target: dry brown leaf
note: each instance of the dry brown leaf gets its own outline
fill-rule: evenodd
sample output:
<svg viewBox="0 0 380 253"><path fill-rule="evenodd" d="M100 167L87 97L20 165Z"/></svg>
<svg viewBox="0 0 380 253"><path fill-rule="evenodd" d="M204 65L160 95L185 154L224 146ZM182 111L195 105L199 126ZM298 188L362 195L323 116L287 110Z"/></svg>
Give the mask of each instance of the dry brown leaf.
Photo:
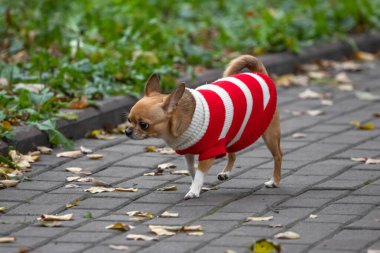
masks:
<svg viewBox="0 0 380 253"><path fill-rule="evenodd" d="M164 228L164 226L150 225L149 226L150 231L154 233L159 236L171 236L176 234L176 232L172 231L170 231Z"/></svg>
<svg viewBox="0 0 380 253"><path fill-rule="evenodd" d="M84 96L80 97L82 98L76 98L71 101L68 105L68 108L71 109L82 109L88 107L89 103L87 98Z"/></svg>
<svg viewBox="0 0 380 253"><path fill-rule="evenodd" d="M306 89L306 90L302 92L299 94L299 98L304 99L320 99L324 96L323 95L317 92L313 91L310 89Z"/></svg>
<svg viewBox="0 0 380 253"><path fill-rule="evenodd" d="M312 214L310 214L309 217L310 219L314 219L318 218L318 215Z"/></svg>
<svg viewBox="0 0 380 253"><path fill-rule="evenodd" d="M18 180L14 180L8 179L10 180L0 180L0 185L2 185L4 187L16 187L19 182Z"/></svg>
<svg viewBox="0 0 380 253"><path fill-rule="evenodd" d="M158 169L163 170L173 169L176 168L176 167L177 166L172 163L162 163L164 164L159 164L158 167Z"/></svg>
<svg viewBox="0 0 380 253"><path fill-rule="evenodd" d="M177 189L178 188L174 185L170 185L172 186L168 186L162 187L157 189L157 191L176 191Z"/></svg>
<svg viewBox="0 0 380 253"><path fill-rule="evenodd" d="M321 110L307 110L305 113L310 116L317 116L322 115L325 113Z"/></svg>
<svg viewBox="0 0 380 253"><path fill-rule="evenodd" d="M83 169L79 167L69 167L64 169L67 171L75 174L79 174Z"/></svg>
<svg viewBox="0 0 380 253"><path fill-rule="evenodd" d="M43 154L51 154L53 151L54 150L48 147L42 146L38 146L37 149L39 151Z"/></svg>
<svg viewBox="0 0 380 253"><path fill-rule="evenodd" d="M140 217L152 219L154 218L154 215L149 212L135 211L130 211L126 213L129 216Z"/></svg>
<svg viewBox="0 0 380 253"><path fill-rule="evenodd" d="M179 217L179 214L177 213L165 211L166 212L164 212L160 215L159 216L159 217L164 218L170 218Z"/></svg>
<svg viewBox="0 0 380 253"><path fill-rule="evenodd" d="M116 187L115 189L114 187L114 191L119 192L137 192L138 190L138 188L131 187L129 188Z"/></svg>
<svg viewBox="0 0 380 253"><path fill-rule="evenodd" d="M292 137L296 139L301 139L307 137L307 134L301 133L296 133L292 134Z"/></svg>
<svg viewBox="0 0 380 253"><path fill-rule="evenodd" d="M31 163L35 162L35 158L29 155L24 155L20 153L15 150L10 150L9 152L9 156L10 156L12 161L19 167L22 169L30 168L31 166L30 162Z"/></svg>
<svg viewBox="0 0 380 253"><path fill-rule="evenodd" d="M361 51L356 51L354 55L356 60L365 61L372 61L376 60L376 56L373 54L367 52Z"/></svg>
<svg viewBox="0 0 380 253"><path fill-rule="evenodd" d="M301 65L301 68L302 70L308 72L317 71L321 68L316 64L305 64Z"/></svg>
<svg viewBox="0 0 380 253"><path fill-rule="evenodd" d="M380 112L377 112L372 115L376 118L380 118Z"/></svg>
<svg viewBox="0 0 380 253"><path fill-rule="evenodd" d="M124 245L114 245L110 244L112 245L108 245L110 249L121 251L128 251L129 247L128 249L128 246Z"/></svg>
<svg viewBox="0 0 380 253"><path fill-rule="evenodd" d="M212 186L214 187L202 187L201 190L202 192L206 192L212 190L217 190L220 188L216 186Z"/></svg>
<svg viewBox="0 0 380 253"><path fill-rule="evenodd" d="M14 237L8 236L6 237L0 237L0 243L10 243L15 241L17 239Z"/></svg>
<svg viewBox="0 0 380 253"><path fill-rule="evenodd" d="M380 164L380 159L376 159L368 158L365 163L366 164Z"/></svg>
<svg viewBox="0 0 380 253"><path fill-rule="evenodd" d="M135 241L139 240L148 241L158 241L158 237L153 237L144 235L136 234L128 234L126 237L126 239L131 240L135 240Z"/></svg>
<svg viewBox="0 0 380 253"><path fill-rule="evenodd" d="M353 157L352 156L351 161L360 162L364 162L369 158L365 157Z"/></svg>
<svg viewBox="0 0 380 253"><path fill-rule="evenodd" d="M335 75L335 81L336 81L341 84L351 84L352 82L351 80L345 72L341 72Z"/></svg>
<svg viewBox="0 0 380 253"><path fill-rule="evenodd" d="M80 146L80 149L83 154L88 154L94 152L92 150L83 146Z"/></svg>
<svg viewBox="0 0 380 253"><path fill-rule="evenodd" d="M50 221L38 220L38 224L45 227L58 227L62 226L62 222L60 221Z"/></svg>
<svg viewBox="0 0 380 253"><path fill-rule="evenodd" d="M274 228L279 228L285 226L282 224L270 224L269 227Z"/></svg>
<svg viewBox="0 0 380 253"><path fill-rule="evenodd" d="M133 226L124 224L119 222L120 223L115 223L107 226L104 228L108 229L112 229L121 231L125 232L130 230L136 227Z"/></svg>
<svg viewBox="0 0 380 253"><path fill-rule="evenodd" d="M190 176L190 172L187 170L178 170L174 171L171 171L170 174L175 175L181 175Z"/></svg>
<svg viewBox="0 0 380 253"><path fill-rule="evenodd" d="M55 156L60 157L73 158L77 158L81 156L82 154L83 153L79 150L74 150L76 151L68 151L59 153Z"/></svg>
<svg viewBox="0 0 380 253"><path fill-rule="evenodd" d="M337 70L349 71L354 72L362 70L362 66L359 64L353 61L345 61L343 62L337 63L335 67L333 67Z"/></svg>
<svg viewBox="0 0 380 253"><path fill-rule="evenodd" d="M66 203L66 208L71 208L75 206L78 206L80 203L80 199L78 198L73 201L67 204Z"/></svg>
<svg viewBox="0 0 380 253"><path fill-rule="evenodd" d="M203 229L202 225L190 225L188 226L183 226L181 229L181 231L187 232L192 231L203 231Z"/></svg>
<svg viewBox="0 0 380 253"><path fill-rule="evenodd" d="M108 187L110 187L110 184L107 183L101 180L96 179L91 177L90 180L91 184L92 182L92 186Z"/></svg>
<svg viewBox="0 0 380 253"><path fill-rule="evenodd" d="M102 159L104 156L103 154L88 154L86 155L89 159L94 160Z"/></svg>
<svg viewBox="0 0 380 253"><path fill-rule="evenodd" d="M68 221L73 219L73 214L59 215L52 215L44 214L37 218L37 220L50 221Z"/></svg>
<svg viewBox="0 0 380 253"><path fill-rule="evenodd" d="M69 184L65 185L65 188L80 188L80 186L76 184Z"/></svg>
<svg viewBox="0 0 380 253"><path fill-rule="evenodd" d="M266 217L248 217L247 216L246 221L268 221L273 220L273 216L268 216Z"/></svg>
<svg viewBox="0 0 380 253"><path fill-rule="evenodd" d="M67 177L66 180L66 181L71 182L72 182L76 181L82 177L78 176L69 176L71 177Z"/></svg>
<svg viewBox="0 0 380 253"><path fill-rule="evenodd" d="M286 232L276 234L274 237L277 239L287 239L292 240L301 238L300 237L300 235L294 232L290 231L286 231Z"/></svg>
<svg viewBox="0 0 380 253"><path fill-rule="evenodd" d="M328 73L324 71L311 71L307 73L309 78L311 79L318 80L323 79L328 77Z"/></svg>

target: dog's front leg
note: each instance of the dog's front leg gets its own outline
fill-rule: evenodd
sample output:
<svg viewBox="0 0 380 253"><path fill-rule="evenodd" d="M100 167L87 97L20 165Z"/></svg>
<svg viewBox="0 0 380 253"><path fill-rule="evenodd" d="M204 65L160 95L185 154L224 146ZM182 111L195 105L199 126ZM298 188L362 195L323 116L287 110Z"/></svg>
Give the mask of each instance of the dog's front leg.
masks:
<svg viewBox="0 0 380 253"><path fill-rule="evenodd" d="M203 160L199 162L198 167L195 172L195 175L189 192L185 195L184 199L187 199L198 198L200 194L204 181L204 176L211 167L212 166L215 159L216 158L212 158L207 160Z"/></svg>
<svg viewBox="0 0 380 253"><path fill-rule="evenodd" d="M195 169L196 171L194 161L194 155L190 154L186 154L185 157L188 170L191 176L192 176L192 180L194 181L195 173Z"/></svg>

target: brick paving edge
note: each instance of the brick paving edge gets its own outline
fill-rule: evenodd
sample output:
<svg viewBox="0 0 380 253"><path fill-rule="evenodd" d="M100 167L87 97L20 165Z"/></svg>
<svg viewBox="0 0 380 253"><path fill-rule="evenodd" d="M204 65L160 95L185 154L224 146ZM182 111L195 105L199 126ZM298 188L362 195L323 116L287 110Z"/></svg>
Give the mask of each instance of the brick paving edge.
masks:
<svg viewBox="0 0 380 253"><path fill-rule="evenodd" d="M287 52L281 53L267 54L259 57L266 66L269 73L282 74L294 72L299 64L310 62L320 59L329 59L338 60L351 57L355 51L355 48L369 52L375 52L380 50L380 32L355 35L346 40L354 43L352 44L342 41L330 43L322 43L302 49L298 54ZM127 95L123 96L109 97L97 103L99 108L88 108L81 110L74 110L80 117L76 120L71 121L60 119L57 123L58 129L67 137L75 140L84 137L89 131L107 126L114 126L120 123L125 119L124 115L134 104L137 100L135 97ZM49 146L47 134L32 126L15 127L15 137L8 140L0 140L0 153L6 154L9 147L13 147L22 152L27 152L40 145ZM221 77L223 69L211 69L193 79L189 77L178 78L178 82L185 82L191 87L195 87L201 84L208 83Z"/></svg>

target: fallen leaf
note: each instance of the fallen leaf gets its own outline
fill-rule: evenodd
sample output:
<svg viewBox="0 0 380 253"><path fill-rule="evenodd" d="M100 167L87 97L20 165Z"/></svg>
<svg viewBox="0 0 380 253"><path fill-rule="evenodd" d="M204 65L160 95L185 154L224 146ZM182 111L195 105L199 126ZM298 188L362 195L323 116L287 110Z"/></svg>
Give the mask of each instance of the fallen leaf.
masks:
<svg viewBox="0 0 380 253"><path fill-rule="evenodd" d="M53 151L54 150L48 147L42 146L38 146L37 149L39 151L43 154L51 154Z"/></svg>
<svg viewBox="0 0 380 253"><path fill-rule="evenodd" d="M269 216L267 217L248 217L247 216L246 221L268 221L273 220L273 216Z"/></svg>
<svg viewBox="0 0 380 253"><path fill-rule="evenodd" d="M376 101L380 100L380 96L375 94L369 93L371 92L359 91L355 91L355 93L356 97L360 100L369 101Z"/></svg>
<svg viewBox="0 0 380 253"><path fill-rule="evenodd" d="M112 229L121 231L125 232L130 230L134 228L134 226L123 224L125 223L116 223L109 225L104 228L108 229Z"/></svg>
<svg viewBox="0 0 380 253"><path fill-rule="evenodd" d="M351 84L352 82L351 80L345 72L341 72L336 75L335 76L335 81L336 81L341 84Z"/></svg>
<svg viewBox="0 0 380 253"><path fill-rule="evenodd" d="M79 150L74 150L76 151L68 151L59 153L55 156L60 157L73 158L77 158L81 156L82 154L83 153Z"/></svg>
<svg viewBox="0 0 380 253"><path fill-rule="evenodd" d="M9 157L10 155L11 159L19 168L24 169L31 167L31 163L35 162L35 158L33 158L33 156L28 155L24 155L15 150L10 150L9 153Z"/></svg>
<svg viewBox="0 0 380 253"><path fill-rule="evenodd" d="M319 102L321 102L321 105L330 106L334 105L334 102L331 100L325 99L323 99Z"/></svg>
<svg viewBox="0 0 380 253"><path fill-rule="evenodd" d="M270 224L269 227L274 228L278 228L283 227L283 224Z"/></svg>
<svg viewBox="0 0 380 253"><path fill-rule="evenodd" d="M79 176L69 176L71 177L67 177L66 180L66 181L71 182L76 181L82 177Z"/></svg>
<svg viewBox="0 0 380 253"><path fill-rule="evenodd" d="M126 237L126 239L131 240L135 240L135 241L139 240L148 241L158 241L158 238L157 237L153 237L144 235L136 234L128 234Z"/></svg>
<svg viewBox="0 0 380 253"><path fill-rule="evenodd" d="M0 237L0 243L10 243L15 241L17 239L14 237L9 236L7 237Z"/></svg>
<svg viewBox="0 0 380 253"><path fill-rule="evenodd" d="M286 231L286 232L276 234L274 237L277 239L288 239L292 240L295 239L299 239L300 237L300 235L294 232L290 231Z"/></svg>
<svg viewBox="0 0 380 253"><path fill-rule="evenodd" d="M356 51L354 55L356 60L367 61L372 61L376 60L376 56L373 54L367 52L361 51Z"/></svg>
<svg viewBox="0 0 380 253"><path fill-rule="evenodd" d="M110 187L110 184L107 183L101 180L97 179L91 177L90 180L91 184L92 182L92 186L108 187Z"/></svg>
<svg viewBox="0 0 380 253"><path fill-rule="evenodd" d="M339 85L338 88L339 90L344 91L353 91L354 89L353 85L351 84L342 84L344 85Z"/></svg>
<svg viewBox="0 0 380 253"><path fill-rule="evenodd" d="M352 156L351 161L360 162L364 162L369 158L365 157L353 157Z"/></svg>
<svg viewBox="0 0 380 253"><path fill-rule="evenodd" d="M204 232L200 231L195 231L197 232L191 232L187 233L188 235L195 236L200 236L204 235Z"/></svg>
<svg viewBox="0 0 380 253"><path fill-rule="evenodd" d="M44 214L37 218L37 220L52 221L68 221L73 219L73 214L59 215L52 215Z"/></svg>
<svg viewBox="0 0 380 253"><path fill-rule="evenodd" d="M80 146L80 149L83 154L88 154L94 152L92 150L83 146Z"/></svg>
<svg viewBox="0 0 380 253"><path fill-rule="evenodd" d="M351 121L350 124L354 126L358 129L363 130L372 130L376 129L376 127L373 123L369 123L363 124L359 121L353 120L355 121Z"/></svg>
<svg viewBox="0 0 380 253"><path fill-rule="evenodd" d="M212 190L217 190L220 188L216 186L212 186L214 187L202 187L201 190L202 192L206 192Z"/></svg>
<svg viewBox="0 0 380 253"><path fill-rule="evenodd" d="M176 234L176 232L172 231L170 231L164 228L164 226L149 225L149 227L150 231L154 233L159 236L171 236Z"/></svg>
<svg viewBox="0 0 380 253"><path fill-rule="evenodd" d="M190 176L190 172L187 170L178 170L174 171L171 171L170 174L175 175L183 175Z"/></svg>
<svg viewBox="0 0 380 253"><path fill-rule="evenodd" d="M87 154L87 157L93 160L97 160L102 158L105 156L102 154Z"/></svg>
<svg viewBox="0 0 380 253"><path fill-rule="evenodd" d="M76 184L69 184L65 185L65 188L80 188L80 186Z"/></svg>
<svg viewBox="0 0 380 253"><path fill-rule="evenodd" d="M174 185L170 186L168 186L162 187L157 189L157 191L176 191L177 189L178 188Z"/></svg>
<svg viewBox="0 0 380 253"><path fill-rule="evenodd" d="M336 70L342 70L354 72L362 70L362 66L359 64L353 61L342 61L344 62L337 63L335 67Z"/></svg>
<svg viewBox="0 0 380 253"><path fill-rule="evenodd" d="M128 251L129 247L128 249L128 246L124 245L109 245L109 249L110 248L114 250L123 251Z"/></svg>
<svg viewBox="0 0 380 253"><path fill-rule="evenodd" d="M71 208L75 206L78 206L80 203L80 199L78 198L73 201L67 204L66 203L66 208Z"/></svg>
<svg viewBox="0 0 380 253"><path fill-rule="evenodd" d="M118 187L114 188L114 191L119 192L136 192L139 190L136 188L132 188L134 187L127 188Z"/></svg>
<svg viewBox="0 0 380 253"><path fill-rule="evenodd" d="M27 253L31 251L32 250L26 247L21 247L17 250L19 250L18 253Z"/></svg>
<svg viewBox="0 0 380 253"><path fill-rule="evenodd" d="M179 214L177 213L165 211L166 212L164 212L160 215L159 216L159 217L164 218L168 218L179 217Z"/></svg>
<svg viewBox="0 0 380 253"><path fill-rule="evenodd" d="M311 71L307 73L309 78L311 79L318 80L324 79L328 77L328 76L327 72L321 71Z"/></svg>
<svg viewBox="0 0 380 253"><path fill-rule="evenodd" d="M292 134L292 137L296 139L301 139L307 137L307 135L303 133L296 133Z"/></svg>
<svg viewBox="0 0 380 253"><path fill-rule="evenodd" d="M7 180L0 180L0 185L2 185L2 186L7 188L8 187L16 187L19 182L20 181L16 180L9 179Z"/></svg>
<svg viewBox="0 0 380 253"><path fill-rule="evenodd" d="M312 214L310 214L309 217L310 219L314 219L318 218L318 215Z"/></svg>
<svg viewBox="0 0 380 253"><path fill-rule="evenodd" d="M159 164L157 167L159 168L157 169L164 170L172 169L177 168L175 167L177 166L172 163L162 163L164 164Z"/></svg>
<svg viewBox="0 0 380 253"><path fill-rule="evenodd" d="M0 207L0 212L5 212L6 210L6 208L4 207Z"/></svg>
<svg viewBox="0 0 380 253"><path fill-rule="evenodd" d="M79 174L83 169L79 167L69 167L64 169L67 171L75 174Z"/></svg>
<svg viewBox="0 0 380 253"><path fill-rule="evenodd" d="M80 97L82 98L76 98L71 101L68 105L68 108L71 109L82 109L88 107L89 103L87 98L84 96Z"/></svg>
<svg viewBox="0 0 380 253"><path fill-rule="evenodd" d="M19 84L15 84L14 87L16 90L23 89L30 91L30 92L38 94L43 88L44 90L45 85L43 84L31 84L17 83Z"/></svg>
<svg viewBox="0 0 380 253"><path fill-rule="evenodd" d="M227 250L223 253L238 253L235 251L231 250Z"/></svg>
<svg viewBox="0 0 380 253"><path fill-rule="evenodd" d="M372 115L376 118L380 118L380 112L377 112Z"/></svg>
<svg viewBox="0 0 380 253"><path fill-rule="evenodd" d="M130 211L126 213L129 216L140 217L152 219L154 218L154 215L153 214L149 212L135 211Z"/></svg>
<svg viewBox="0 0 380 253"><path fill-rule="evenodd" d="M169 147L166 147L162 148L157 148L156 151L157 152L161 154L167 155L171 155L176 154L175 150Z"/></svg>
<svg viewBox="0 0 380 253"><path fill-rule="evenodd" d="M301 65L301 68L302 70L308 72L317 71L321 68L316 64L305 64Z"/></svg>
<svg viewBox="0 0 380 253"><path fill-rule="evenodd" d="M156 147L151 145L152 146L146 146L145 149L146 152L156 152L157 148Z"/></svg>
<svg viewBox="0 0 380 253"><path fill-rule="evenodd" d="M80 117L79 116L77 113L71 112L65 112L61 111L57 113L56 112L55 116L63 119L71 121L76 120Z"/></svg>
<svg viewBox="0 0 380 253"><path fill-rule="evenodd" d="M38 224L45 227L58 227L62 226L62 222L60 221L52 221L38 220Z"/></svg>
<svg viewBox="0 0 380 253"><path fill-rule="evenodd" d="M262 240L257 240L254 244L249 247L251 251L251 252L258 253L271 253L275 252L280 253L281 251L281 245L270 240L266 239L260 239Z"/></svg>
<svg viewBox="0 0 380 253"><path fill-rule="evenodd" d="M365 163L366 164L380 164L380 159L376 159L368 158Z"/></svg>
<svg viewBox="0 0 380 253"><path fill-rule="evenodd" d="M142 175L147 176L155 176L162 175L162 173L158 174L155 172L148 172L150 173L145 173Z"/></svg>
<svg viewBox="0 0 380 253"><path fill-rule="evenodd" d="M322 115L325 113L321 110L307 110L306 113L307 115L312 116L317 116Z"/></svg>
<svg viewBox="0 0 380 253"><path fill-rule="evenodd" d="M322 98L322 94L316 92L311 90L312 89L307 89L299 94L299 98L304 99L320 99Z"/></svg>

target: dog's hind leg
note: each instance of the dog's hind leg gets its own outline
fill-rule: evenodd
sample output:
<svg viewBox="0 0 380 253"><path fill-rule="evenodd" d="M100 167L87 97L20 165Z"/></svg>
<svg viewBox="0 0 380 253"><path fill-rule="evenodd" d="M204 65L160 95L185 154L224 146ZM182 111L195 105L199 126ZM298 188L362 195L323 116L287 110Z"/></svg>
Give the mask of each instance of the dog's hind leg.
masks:
<svg viewBox="0 0 380 253"><path fill-rule="evenodd" d="M186 162L188 170L192 177L193 180L195 176L195 169L196 171L194 160L194 155L190 154L186 154L185 157Z"/></svg>
<svg viewBox="0 0 380 253"><path fill-rule="evenodd" d="M227 180L231 171L233 168L234 164L236 160L236 153L228 153L228 160L226 165L222 172L221 171L218 175L218 179L221 181Z"/></svg>
<svg viewBox="0 0 380 253"><path fill-rule="evenodd" d="M264 133L263 138L274 159L274 169L272 178L268 181L264 183L266 187L271 188L278 187L280 183L281 177L281 172L282 156L283 156L280 144L281 135L280 124L280 119L278 110L277 108L271 123Z"/></svg>

